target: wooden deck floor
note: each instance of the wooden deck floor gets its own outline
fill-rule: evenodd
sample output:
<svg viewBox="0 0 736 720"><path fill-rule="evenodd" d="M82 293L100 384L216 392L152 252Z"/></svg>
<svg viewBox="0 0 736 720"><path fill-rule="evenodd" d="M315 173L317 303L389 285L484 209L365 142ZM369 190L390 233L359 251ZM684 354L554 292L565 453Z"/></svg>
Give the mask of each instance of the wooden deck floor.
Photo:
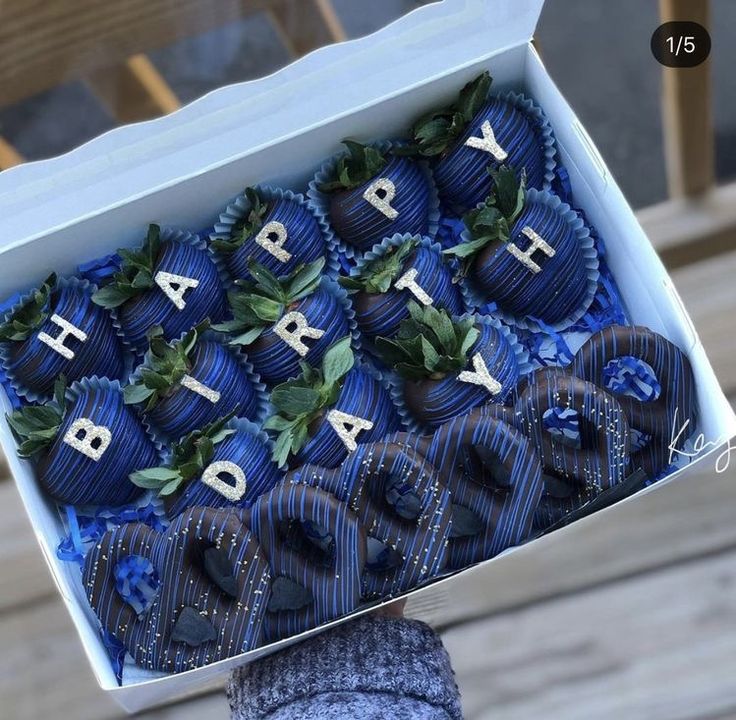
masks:
<svg viewBox="0 0 736 720"><path fill-rule="evenodd" d="M461 689L468 719L511 720L536 717L561 719L694 720L736 718L736 464L726 474L704 473L700 482L675 483L670 491L641 498L622 524L582 548L556 543L554 553L568 553L571 570L563 576L546 574L543 554L535 577L518 577L506 587L484 588L495 610L478 621L451 624L443 633ZM43 718L105 719L122 717L122 711L97 688L72 625L56 593L12 483L0 481L0 717L16 720ZM674 277L728 396L736 398L736 341L734 337L736 252L675 272ZM146 718L227 718L225 695L218 693L141 715ZM444 622L458 616L457 608L447 604Z"/></svg>

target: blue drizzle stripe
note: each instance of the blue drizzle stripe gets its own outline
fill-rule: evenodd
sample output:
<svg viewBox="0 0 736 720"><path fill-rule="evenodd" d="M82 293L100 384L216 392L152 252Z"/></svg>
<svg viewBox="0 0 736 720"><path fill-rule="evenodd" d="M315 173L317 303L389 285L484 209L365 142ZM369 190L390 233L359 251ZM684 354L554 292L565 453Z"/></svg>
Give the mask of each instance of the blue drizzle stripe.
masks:
<svg viewBox="0 0 736 720"><path fill-rule="evenodd" d="M239 417L256 420L260 407L259 391L243 365L234 352L216 342L203 340L198 342L191 354L192 366L189 375L210 389L220 393L220 399L215 403L189 389L179 385L167 396L161 398L147 415L151 423L168 438L175 440L188 433L233 412Z"/></svg>
<svg viewBox="0 0 736 720"><path fill-rule="evenodd" d="M273 578L285 577L311 591L313 602L298 610L270 611L266 613L265 638L268 643L305 631L348 613L357 607L360 600L360 580L366 557L366 542L365 533L356 516L349 507L328 493L315 488L283 482L258 499L251 509L242 513L243 521L258 539L270 561ZM288 521L309 522L324 528L335 540L334 558L328 568L311 562L295 548L286 545L279 534L281 525Z"/></svg>
<svg viewBox="0 0 736 720"><path fill-rule="evenodd" d="M129 502L142 493L142 489L129 482L128 475L133 471L158 465L160 460L157 450L134 411L124 404L122 393L118 386L102 387L93 380L86 386L72 387L77 396L70 404L56 438L45 455L40 459L37 469L37 479L52 498L61 503L77 505L119 505ZM63 442L63 437L76 419L87 418L96 425L108 427L112 436L110 444L99 460L95 461Z"/></svg>
<svg viewBox="0 0 736 720"><path fill-rule="evenodd" d="M388 442L360 445L338 468L330 469L308 464L287 475L292 482L304 483L328 491L353 509L370 536L393 548L402 558L401 565L379 572L366 570L363 576L363 596L369 598L380 598L403 592L436 575L443 568L451 523L451 494L440 482L437 471L427 460L413 449ZM416 520L407 520L392 512L385 498L386 486L389 479L401 479L401 482L413 487L420 501L420 512Z"/></svg>
<svg viewBox="0 0 736 720"><path fill-rule="evenodd" d="M631 427L652 437L648 444L632 454L632 469L642 467L649 476L654 478L670 464L670 445L680 450L689 436L694 432L697 418L697 403L693 373L687 356L675 345L662 336L643 326L618 326L607 327L590 337L577 352L573 361L573 374L604 387L606 366L613 359L630 356L649 363L662 389L655 400L643 401L625 394L616 393L616 398L623 408Z"/></svg>
<svg viewBox="0 0 736 720"><path fill-rule="evenodd" d="M528 202L513 226L510 241L523 252L531 245L531 240L522 234L522 228L529 226L542 236L555 251L555 255L549 258L539 250L532 259L541 267L541 272L533 273L508 251L505 242L496 242L479 252L472 266L471 283L477 286L485 297L496 302L501 308L514 315L535 317L549 324L559 322L572 315L584 303L588 293L588 273L581 246L574 229L566 220L564 215L541 203Z"/></svg>
<svg viewBox="0 0 736 720"><path fill-rule="evenodd" d="M542 189L545 181L546 161L546 140L543 134L536 129L530 117L505 99L494 97L480 110L456 144L432 169L441 201L456 213L461 214L483 202L492 189L493 181L487 170L488 165L498 168L500 165L489 152L464 145L470 136L481 137L481 126L486 120L490 122L497 141L509 155L504 162L520 172L522 168L526 169L528 187Z"/></svg>
<svg viewBox="0 0 736 720"><path fill-rule="evenodd" d="M234 504L218 492L201 481L201 476L192 480L181 493L177 494L170 502L165 501L168 516L172 518L180 514L187 508L196 506L219 507L234 506L239 508L248 507L262 494L269 490L282 479L283 474L271 459L271 447L261 438L244 430L240 430L216 445L212 462L229 461L240 467L246 475L246 491L241 500Z"/></svg>
<svg viewBox="0 0 736 720"><path fill-rule="evenodd" d="M323 286L288 310L302 313L310 326L324 331L324 335L317 340L305 338L304 342L309 348L307 355L303 358L276 334L271 326L253 343L245 348L249 361L265 383L276 384L297 376L301 372L299 362L304 360L313 366L319 366L326 351L334 342L350 333L348 318L345 309L336 294L337 290L328 280Z"/></svg>
<svg viewBox="0 0 736 720"><path fill-rule="evenodd" d="M334 230L342 241L362 251L369 250L384 238L399 233L426 235L428 231L431 187L428 176L416 162L404 157L390 156L387 165L376 177L354 189L329 194L330 221ZM390 179L395 184L396 194L390 205L399 213L395 219L389 218L363 198L363 194L370 184L380 177Z"/></svg>
<svg viewBox="0 0 736 720"><path fill-rule="evenodd" d="M190 509L174 521L166 532L160 534L143 524L126 524L107 533L86 557L83 582L87 596L103 627L122 642L137 664L144 668L169 672L181 672L236 655L254 648L260 643L264 613L270 596L270 573L267 561L255 539L234 512L199 507ZM139 618L115 590L114 573L117 563L129 555L138 555L150 560L160 579L160 590L146 614ZM217 638L195 647L171 639L172 631L180 610L191 606L207 617L217 631ZM212 546L218 546L228 557L237 580L238 594L235 599L221 591L208 577L199 558L204 550Z"/></svg>
<svg viewBox="0 0 736 720"><path fill-rule="evenodd" d="M27 389L40 398L47 398L52 394L55 381L63 373L69 382L94 375L107 377L111 379L123 379L125 372L125 349L109 314L91 301L92 288L74 284L56 286L51 295L47 318L35 332L25 341L4 343L4 353L7 357L6 367L9 377L21 390ZM54 312L87 334L87 340L82 342L70 334L65 341L64 345L75 353L74 359L68 360L37 338L42 331L55 339L63 330L49 319Z"/></svg>
<svg viewBox="0 0 736 720"><path fill-rule="evenodd" d="M153 273L161 271L198 280L199 285L186 291L184 298L186 306L180 311L157 285L126 302L118 309L118 318L128 341L142 351L146 343L146 332L155 325L162 325L166 340L177 339L191 328L207 318L215 322L224 318L225 308L225 297L216 266L206 250L183 242L169 241L161 243L158 259Z"/></svg>
<svg viewBox="0 0 736 720"><path fill-rule="evenodd" d="M512 411L502 406L489 405L474 410L443 425L432 436L421 436L415 433L396 434L392 439L406 447L414 447L436 468L441 482L451 492L452 503L469 509L483 522L484 530L472 536L450 537L446 564L449 569L458 569L491 558L509 547L522 543L532 532L533 518L543 492L541 465L531 444L525 436L502 418L512 419ZM473 448L482 448L492 455L501 467L490 467L472 458Z"/></svg>
<svg viewBox="0 0 736 720"><path fill-rule="evenodd" d="M332 407L338 410L373 422L373 429L361 431L357 439L357 443L368 443L378 440L388 433L397 430L400 425L399 417L388 391L374 378L363 369L353 368L346 376L337 401ZM296 457L296 464L311 463L327 467L333 467L340 463L348 454L346 447L335 432L331 424L323 417L313 435Z"/></svg>
<svg viewBox="0 0 736 720"><path fill-rule="evenodd" d="M312 262L327 254L326 240L313 213L309 210L307 205L287 198L273 199L269 202L269 209L263 219L263 225L273 221L282 223L287 231L287 240L282 247L292 255L288 262L282 262L269 252L255 242L255 235L250 236L238 249L231 253L215 253L224 261L230 275L234 279L252 280L248 267L249 260L253 259L278 276L288 275L300 265Z"/></svg>
<svg viewBox="0 0 736 720"><path fill-rule="evenodd" d="M492 398L484 387L458 380L456 374L436 381L405 381L403 385L404 391L404 400L410 413L420 424L430 428L435 428L457 416L489 401L503 402L515 388L519 375L517 359L514 349L502 332L492 325L485 323L477 323L480 335L468 353L468 359L478 352L483 357L490 375L502 385L502 391ZM469 361L468 368L472 370Z"/></svg>

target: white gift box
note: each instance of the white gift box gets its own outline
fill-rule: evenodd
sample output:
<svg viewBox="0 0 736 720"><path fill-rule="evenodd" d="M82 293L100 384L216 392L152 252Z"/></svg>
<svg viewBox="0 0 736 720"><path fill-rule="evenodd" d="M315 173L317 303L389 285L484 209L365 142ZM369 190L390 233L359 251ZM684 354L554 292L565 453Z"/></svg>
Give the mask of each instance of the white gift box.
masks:
<svg viewBox="0 0 736 720"><path fill-rule="evenodd" d="M687 353L695 375L698 400L699 433L710 443L736 435L736 420L718 384L693 325L669 277L593 143L552 80L530 42L544 0L447 0L418 9L371 36L319 50L266 78L223 88L165 118L114 130L62 157L21 166L0 175L0 299L38 284L53 270L70 274L78 264L138 242L148 222L199 229L212 225L225 204L248 184L266 183L302 191L321 162L336 152L344 136L366 141L396 136L424 109L449 101L463 84L486 68L494 77L494 93L514 88L532 97L544 110L555 132L562 162L569 172L575 200L606 240L608 262L633 321L663 334ZM125 685L119 687L82 588L78 566L58 560L55 549L65 532L56 508L39 489L29 463L17 458L15 443L4 416L11 404L1 390L0 440L47 563L77 629L100 686L130 712L183 697L221 683L233 666L258 658L319 630L179 675L160 676L141 670L126 674ZM410 593L414 599L441 591L455 598L503 582L512 564L516 574L533 569L539 541L549 546L560 536L581 532L580 525L611 522L606 509L579 524L504 553L503 561L490 560ZM692 464L623 502L632 503L644 492L658 492L676 477L686 478ZM472 601L474 615L484 610L482 597Z"/></svg>

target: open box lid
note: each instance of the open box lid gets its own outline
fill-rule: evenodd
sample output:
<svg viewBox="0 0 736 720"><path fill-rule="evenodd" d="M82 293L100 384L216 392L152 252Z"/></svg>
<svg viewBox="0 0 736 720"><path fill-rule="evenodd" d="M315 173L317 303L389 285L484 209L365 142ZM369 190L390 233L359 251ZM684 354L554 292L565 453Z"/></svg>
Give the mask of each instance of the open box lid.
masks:
<svg viewBox="0 0 736 720"><path fill-rule="evenodd" d="M20 244L196 174L200 174L229 161L360 108L398 94L413 85L424 82L531 40L544 0L442 0L417 9L371 35L345 43L321 48L267 77L218 89L167 117L115 129L58 158L22 165L0 174L0 251ZM289 93L289 112L284 112L283 98ZM330 93L329 102L324 102L325 91Z"/></svg>

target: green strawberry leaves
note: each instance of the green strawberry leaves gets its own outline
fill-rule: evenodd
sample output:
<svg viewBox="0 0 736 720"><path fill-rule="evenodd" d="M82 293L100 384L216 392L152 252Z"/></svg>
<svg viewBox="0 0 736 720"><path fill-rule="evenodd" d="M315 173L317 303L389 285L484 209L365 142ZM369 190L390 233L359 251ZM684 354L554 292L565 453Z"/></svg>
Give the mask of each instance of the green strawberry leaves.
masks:
<svg viewBox="0 0 736 720"><path fill-rule="evenodd" d="M411 130L412 141L408 144L397 148L395 154L430 157L438 156L446 152L465 131L468 125L482 108L487 99L492 81L490 74L486 71L467 84L461 89L456 102L446 107L433 110L426 113L415 122Z"/></svg>
<svg viewBox="0 0 736 720"><path fill-rule="evenodd" d="M148 332L149 348L144 365L139 372L139 379L124 388L124 400L126 404L135 405L146 402L145 411L150 411L161 398L173 390L191 369L190 355L201 335L209 326L209 321L204 321L190 330L181 340L168 343L163 336L163 329L159 326L155 326Z"/></svg>
<svg viewBox="0 0 736 720"><path fill-rule="evenodd" d="M284 466L291 454L296 454L308 442L310 424L321 416L324 410L336 402L345 376L353 368L355 360L351 345L350 337L346 336L332 345L326 352L319 369L302 362L302 375L276 386L271 395L271 403L276 411L264 423L264 429L277 433L273 454L274 461L280 466Z"/></svg>
<svg viewBox="0 0 736 720"><path fill-rule="evenodd" d="M118 249L117 253L121 259L120 271L114 274L112 281L100 288L92 297L93 302L105 308L109 309L118 307L130 299L153 287L154 283L154 271L160 248L160 227L155 224L150 224L148 230L146 241L141 249L133 251L124 248Z"/></svg>
<svg viewBox="0 0 736 720"><path fill-rule="evenodd" d="M266 268L252 260L247 264L255 282L237 281L238 289L227 293L233 319L214 325L212 329L235 336L230 339L230 345L242 346L253 343L269 327L280 320L288 307L311 294L319 287L325 262L323 257L311 263L299 266L291 274L280 280Z"/></svg>
<svg viewBox="0 0 736 720"><path fill-rule="evenodd" d="M453 320L446 310L439 310L431 306L422 307L412 300L408 305L410 317L402 321L397 335L394 339L382 337L376 338L376 347L384 362L395 369L402 377L413 380L434 379L441 379L449 374L459 372L466 366L469 351L477 340L480 334L472 318Z"/></svg>
<svg viewBox="0 0 736 720"><path fill-rule="evenodd" d="M399 246L391 247L384 256L376 258L364 266L356 277L341 276L337 281L350 292L361 291L376 294L386 293L401 274L405 263L417 246L417 241L413 239L408 239Z"/></svg>
<svg viewBox="0 0 736 720"><path fill-rule="evenodd" d="M344 140L343 143L347 148L349 152L338 159L331 179L318 185L320 192L329 193L352 189L366 183L380 173L387 164L386 156L375 148L350 140Z"/></svg>
<svg viewBox="0 0 736 720"><path fill-rule="evenodd" d="M232 253L260 231L264 224L265 217L270 209L270 203L263 202L256 189L248 186L243 192L249 204L250 208L245 217L237 221L233 226L229 239L216 239L211 242L211 246L214 250L225 253Z"/></svg>
<svg viewBox="0 0 736 720"><path fill-rule="evenodd" d="M53 272L43 283L40 288L34 290L31 296L0 325L0 341L22 342L30 337L34 331L38 329L48 317L50 312L49 306L51 295L56 286L57 276Z"/></svg>
<svg viewBox="0 0 736 720"><path fill-rule="evenodd" d="M160 496L172 495L181 487L200 475L212 461L216 445L235 433L235 430L226 427L227 422L235 415L231 413L200 429L189 433L179 441L171 445L171 459L167 465L135 471L128 476L132 483L140 487L153 490Z"/></svg>
<svg viewBox="0 0 736 720"><path fill-rule="evenodd" d="M462 258L470 258L487 245L497 242L508 242L512 226L524 209L526 193L526 175L522 169L519 179L511 167L505 165L496 170L490 165L487 170L494 180L494 187L484 204L466 213L462 219L471 236L471 241L461 243L442 252Z"/></svg>
<svg viewBox="0 0 736 720"><path fill-rule="evenodd" d="M54 385L54 399L45 405L27 405L5 416L19 444L18 455L24 458L30 458L48 447L56 437L63 421L66 409L66 379L61 375Z"/></svg>

